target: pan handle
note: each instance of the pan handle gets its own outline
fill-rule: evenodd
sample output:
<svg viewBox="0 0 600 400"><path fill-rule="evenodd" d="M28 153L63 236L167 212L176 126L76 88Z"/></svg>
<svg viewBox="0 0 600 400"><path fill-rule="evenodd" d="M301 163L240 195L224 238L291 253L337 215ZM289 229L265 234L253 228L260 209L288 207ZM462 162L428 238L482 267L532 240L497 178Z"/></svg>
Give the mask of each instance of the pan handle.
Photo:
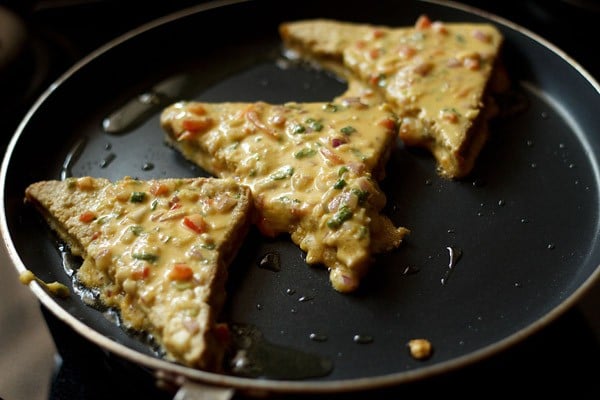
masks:
<svg viewBox="0 0 600 400"><path fill-rule="evenodd" d="M230 400L234 394L234 388L218 387L206 385L193 381L186 380L179 388L173 400Z"/></svg>

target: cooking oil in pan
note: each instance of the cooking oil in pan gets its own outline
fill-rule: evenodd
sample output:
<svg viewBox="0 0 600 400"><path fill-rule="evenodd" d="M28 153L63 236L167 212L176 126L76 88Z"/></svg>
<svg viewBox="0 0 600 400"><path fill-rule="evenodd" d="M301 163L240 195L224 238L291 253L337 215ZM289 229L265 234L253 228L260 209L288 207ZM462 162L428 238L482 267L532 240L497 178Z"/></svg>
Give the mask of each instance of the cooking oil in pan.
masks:
<svg viewBox="0 0 600 400"><path fill-rule="evenodd" d="M258 264L259 268L269 270L275 272L279 272L281 269L280 255L275 252L268 252L259 260Z"/></svg>
<svg viewBox="0 0 600 400"><path fill-rule="evenodd" d="M333 362L325 357L273 344L266 340L258 328L248 324L233 324L231 328L233 338L234 350L230 359L231 373L235 375L255 378L280 379L294 380L321 377L329 375L333 369ZM323 338L320 334L315 334L315 340Z"/></svg>
<svg viewBox="0 0 600 400"><path fill-rule="evenodd" d="M239 376L259 378L294 380L321 377L329 375L333 369L333 362L329 359L321 356L274 344L266 340L258 328L249 324L231 324L233 344L229 359L229 373ZM100 300L99 292L88 288L78 282L76 271L81 267L81 259L73 256L65 244L59 245L64 270L71 277L73 289L85 304L94 308L103 313L105 317L132 336L149 346L159 357L163 356L152 335L142 333L130 330L123 326L120 316L117 310L104 306ZM326 341L328 337L315 333L310 340L319 341ZM313 298L302 296L306 299L298 301L308 301Z"/></svg>
<svg viewBox="0 0 600 400"><path fill-rule="evenodd" d="M442 286L446 284L456 265L462 256L462 250L456 247L448 246L447 248L449 255L449 261L448 266L444 274L441 279Z"/></svg>
<svg viewBox="0 0 600 400"><path fill-rule="evenodd" d="M374 339L374 337L369 335L361 334L355 334L353 337L353 341L358 344L369 344L373 343Z"/></svg>
<svg viewBox="0 0 600 400"><path fill-rule="evenodd" d="M100 299L100 294L99 290L87 287L81 283L77 277L76 271L81 267L81 260L78 256L73 256L67 245L63 243L59 243L58 248L61 255L63 268L66 273L71 279L73 290L75 294L79 297L84 304L97 310L108 320L120 328L130 336L135 338L146 345L159 357L164 357L164 353L160 348L153 335L143 332L132 330L123 325L119 310L105 306Z"/></svg>
<svg viewBox="0 0 600 400"><path fill-rule="evenodd" d="M328 336L320 333L313 333L315 332L311 333L310 332L309 339L316 342L324 342L328 340Z"/></svg>
<svg viewBox="0 0 600 400"><path fill-rule="evenodd" d="M116 159L116 154L111 152L112 153L107 154L100 162L99 166L101 167L99 168L107 168L110 164L110 163Z"/></svg>

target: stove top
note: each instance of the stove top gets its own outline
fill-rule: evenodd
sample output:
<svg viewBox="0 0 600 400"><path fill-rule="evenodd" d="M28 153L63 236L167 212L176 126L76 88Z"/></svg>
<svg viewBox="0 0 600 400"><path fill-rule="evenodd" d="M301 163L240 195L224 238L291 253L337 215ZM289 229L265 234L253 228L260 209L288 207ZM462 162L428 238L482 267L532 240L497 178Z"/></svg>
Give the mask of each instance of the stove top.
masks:
<svg viewBox="0 0 600 400"><path fill-rule="evenodd" d="M4 37L16 38L19 49L0 48L0 107L7 110L0 122L0 145L6 145L24 114L46 87L71 65L104 43L141 24L173 11L200 3L196 1L181 0L166 2L95 0L0 1L0 45ZM600 389L597 373L600 356L600 291L596 287L582 302L546 328L505 352L473 366L432 379L366 394L309 396L312 398L367 398L373 396L396 398L403 394L424 393L443 387L461 387L466 390L475 383L515 389L519 384L542 388L573 387L583 393L599 393ZM89 344L41 308L59 353L48 399L89 399L172 398L173 394L156 388L151 375L120 360ZM600 79L600 57L597 51L590 51L589 42L597 36L594 28L600 16L600 0L502 1L465 0L464 3L486 10L523 26L553 43L582 65L596 80ZM285 398L303 398L296 394ZM245 398L240 394L234 398Z"/></svg>

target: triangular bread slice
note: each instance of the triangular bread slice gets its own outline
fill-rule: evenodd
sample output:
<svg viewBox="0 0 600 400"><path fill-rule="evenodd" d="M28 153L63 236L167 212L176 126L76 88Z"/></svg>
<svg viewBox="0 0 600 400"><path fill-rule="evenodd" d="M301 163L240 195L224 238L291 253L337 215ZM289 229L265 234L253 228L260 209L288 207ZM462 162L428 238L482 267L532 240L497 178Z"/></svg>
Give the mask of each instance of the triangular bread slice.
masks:
<svg viewBox="0 0 600 400"><path fill-rule="evenodd" d="M387 201L377 182L384 178L386 162L397 141L397 121L395 115L385 103L370 107L354 97L333 103L290 103L279 105L263 103L221 103L177 102L163 110L161 121L168 143L190 160L217 177L231 177L251 188L258 216L257 225L269 237L288 232L292 239L306 254L306 263L325 265L330 271L330 280L334 288L342 293L356 290L376 254L396 248L409 230L394 225L381 211Z"/></svg>
<svg viewBox="0 0 600 400"><path fill-rule="evenodd" d="M503 36L494 25L483 23L451 23L433 22L423 14L413 27L389 27L322 19L293 21L280 24L280 34L286 46L298 56L320 62L349 81L352 93L368 93L380 96L391 104L400 119L399 135L406 145L427 148L435 157L440 175L450 178L463 178L470 173L478 156L488 137L488 122L498 111L489 93L508 90L508 79L499 62Z"/></svg>
<svg viewBox="0 0 600 400"><path fill-rule="evenodd" d="M124 326L135 331L151 334L165 353L166 358L191 367L214 371L221 370L226 344L227 326L217 322L225 300L225 284L229 265L238 250L249 227L252 204L249 189L230 180L219 180L212 178L168 179L141 181L127 177L114 183L102 178L80 177L57 181L44 181L33 183L26 189L25 200L37 208L51 226L68 245L72 253L84 258L75 278L84 285L97 291L101 304L118 309Z"/></svg>

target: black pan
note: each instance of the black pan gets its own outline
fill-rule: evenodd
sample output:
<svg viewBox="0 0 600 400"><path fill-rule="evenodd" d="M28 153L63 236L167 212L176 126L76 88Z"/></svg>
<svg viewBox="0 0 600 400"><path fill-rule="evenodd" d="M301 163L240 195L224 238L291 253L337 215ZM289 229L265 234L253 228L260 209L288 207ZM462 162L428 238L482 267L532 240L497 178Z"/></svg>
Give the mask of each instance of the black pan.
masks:
<svg viewBox="0 0 600 400"><path fill-rule="evenodd" d="M277 374L298 360L295 355L282 359L279 369L262 371L259 377L208 373L165 362L144 341L126 334L101 312L84 304L78 296L55 299L34 283L31 288L44 306L79 334L112 353L156 373L216 386L254 391L318 393L376 388L421 380L474 363L509 348L545 326L569 309L600 275L599 217L600 91L598 84L569 57L542 39L506 21L457 4L415 1L378 3L376 7L366 7L364 1L326 2L215 2L184 11L146 25L108 44L73 67L43 94L24 119L10 143L2 167L2 233L10 256L18 271L28 268L45 281L57 280L71 286L58 241L35 211L23 204L24 188L33 181L88 175L118 179L128 174L142 179L207 175L164 144L157 117L164 106L181 98L214 101L326 101L345 91L344 83L323 72L283 60L277 28L280 21L311 17L324 17L388 25L411 25L422 12L439 21L493 21L506 36L504 59L515 86L514 98L522 108L493 124L491 138L469 179L450 181L437 177L434 160L427 154L398 145L393 152L383 186L388 196L387 212L396 223L410 228L413 232L398 250L381 256L358 293L343 295L332 290L325 269L305 266L302 252L285 237L267 241L253 231L232 267L226 316L231 322L255 327L269 343L322 358L334 366L328 373L302 377ZM411 338L426 338L434 345L434 353L428 360L414 360L405 347ZM265 255L279 254L281 270L259 267ZM463 254L453 268L449 269L450 249Z"/></svg>

